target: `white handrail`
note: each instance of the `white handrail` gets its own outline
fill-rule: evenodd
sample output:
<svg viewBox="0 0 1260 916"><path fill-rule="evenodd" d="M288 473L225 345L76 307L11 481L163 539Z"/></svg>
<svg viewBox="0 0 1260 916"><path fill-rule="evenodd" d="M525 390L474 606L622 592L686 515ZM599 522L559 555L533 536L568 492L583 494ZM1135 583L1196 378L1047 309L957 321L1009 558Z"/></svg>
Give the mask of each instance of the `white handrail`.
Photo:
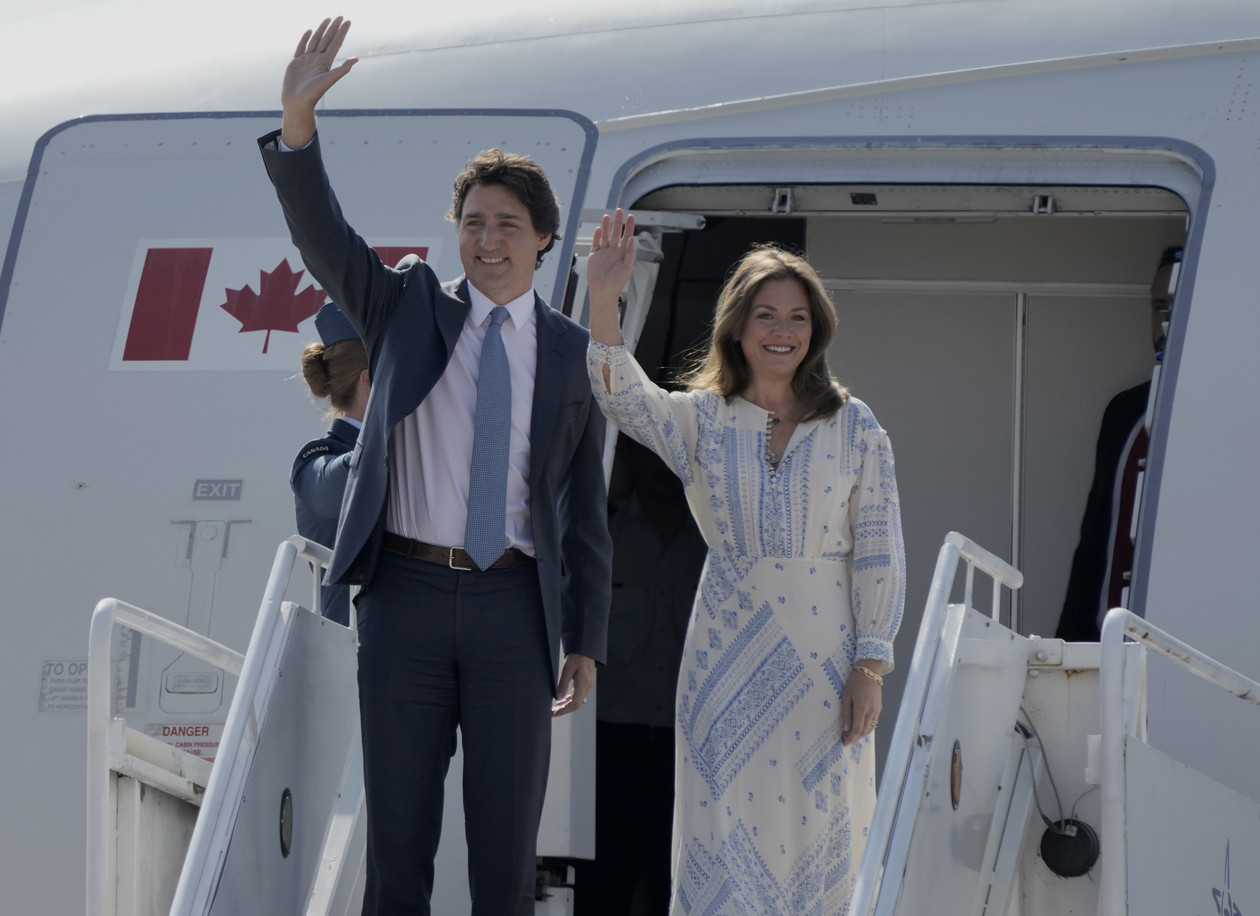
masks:
<svg viewBox="0 0 1260 916"><path fill-rule="evenodd" d="M1125 636L1149 648L1154 648L1198 677L1241 699L1260 706L1260 684L1197 650L1124 608L1114 608L1106 614L1101 631L1100 699L1101 761L1101 856L1105 866L1102 873L1099 912L1114 916L1123 916L1127 911L1127 865L1125 835L1125 805L1126 789L1124 727L1122 706L1125 662L1124 642Z"/></svg>
<svg viewBox="0 0 1260 916"><path fill-rule="evenodd" d="M949 532L940 550L893 734L881 781L881 802L877 804L862 863L857 877L849 911L852 916L868 916L874 906L886 862L893 824L916 741L915 731L924 705L960 557L967 564L964 603L971 608L975 567L987 574L994 581L990 617L997 619L1000 612L1000 588L1005 586L1013 590L1022 587L1024 577L1017 569L957 532ZM884 786L898 787L898 797L885 797Z"/></svg>
<svg viewBox="0 0 1260 916"><path fill-rule="evenodd" d="M145 610L111 597L98 602L91 620L89 638L87 716L86 883L86 916L115 916L114 872L115 848L110 811L110 741L112 718L111 642L114 626L125 626L196 657L240 679L245 669L245 656L197 632ZM295 534L279 546L250 647L267 622L276 616L295 561L300 556L314 564L313 605L318 610L320 603L321 570L331 561L331 550L313 541ZM249 718L244 711L229 712L221 744L238 739ZM228 776L212 766L207 792Z"/></svg>
<svg viewBox="0 0 1260 916"><path fill-rule="evenodd" d="M323 570L331 563L332 551L320 543L300 535L293 535L287 539L288 543L293 544L299 555L312 563L313 581L313 598L311 608L312 612L318 616L323 616L321 583Z"/></svg>
<svg viewBox="0 0 1260 916"><path fill-rule="evenodd" d="M300 545L306 546L306 539L294 536L279 545L246 655L249 664L242 674L224 726L218 757L219 764L212 768L199 820L218 810L215 799L239 796L239 787L247 777L253 753L243 754L237 750L249 743L249 736L257 733L256 710L253 702L241 702L241 698L254 698L257 694L269 654L280 649L274 643L279 636L281 603ZM230 830L231 817L211 825L201 824L194 832L176 890L171 913L203 911L212 897L214 883L204 871L189 870L188 863L207 862L211 851L222 842L222 834Z"/></svg>
<svg viewBox="0 0 1260 916"><path fill-rule="evenodd" d="M990 616L995 620L999 618L1000 604L1000 590L1003 585L1013 591L1023 587L1023 574L1016 568L957 532L950 532L945 539L945 543L957 547L959 556L968 563L964 604L968 607L974 607L972 593L974 568L978 566L992 581ZM951 569L947 586L952 586L954 573ZM947 605L948 594L947 590L943 595ZM939 562L936 573L940 573ZM929 594L929 605L933 598Z"/></svg>
<svg viewBox="0 0 1260 916"><path fill-rule="evenodd" d="M286 540L296 548L299 557L306 559L312 563L313 581L313 598L310 608L316 616L325 616L322 604L322 581L323 573L330 564L332 559L331 549L315 541L300 535L293 535ZM349 613L347 627L352 632L357 634L357 613L354 600L360 586L351 586L349 597Z"/></svg>
<svg viewBox="0 0 1260 916"><path fill-rule="evenodd" d="M109 597L97 604L91 620L89 639L87 718L87 791L86 806L87 856L86 913L90 916L113 916L116 900L113 890L114 847L109 807L110 791L109 737L112 718L112 702L110 652L114 626L126 626L201 659L238 677L245 663L242 655L202 635L150 612Z"/></svg>

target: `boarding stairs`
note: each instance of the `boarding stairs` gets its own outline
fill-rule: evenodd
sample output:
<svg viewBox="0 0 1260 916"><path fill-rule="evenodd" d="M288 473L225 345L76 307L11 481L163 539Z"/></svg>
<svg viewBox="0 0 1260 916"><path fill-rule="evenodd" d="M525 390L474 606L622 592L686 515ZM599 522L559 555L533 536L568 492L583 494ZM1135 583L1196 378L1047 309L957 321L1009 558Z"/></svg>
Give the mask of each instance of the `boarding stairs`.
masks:
<svg viewBox="0 0 1260 916"><path fill-rule="evenodd" d="M327 548L296 535L280 544L246 654L241 654L150 612L111 598L99 603L92 618L89 647L87 916L155 916L159 914L356 914L361 900L365 840L356 678L356 647L353 631L321 617L319 575L331 557ZM124 626L195 656L238 680L213 764L145 735L116 714L109 656L115 629ZM294 568L312 570L312 611L284 599Z"/></svg>
<svg viewBox="0 0 1260 916"><path fill-rule="evenodd" d="M279 545L248 647L243 655L158 615L111 598L97 604L90 631L88 721L87 916L286 916L358 916L364 889L366 840L357 681L357 642L353 602L349 628L330 621L320 614L320 578L332 557L326 547L296 535ZM237 681L213 764L149 736L126 720L110 661L114 638L118 629L128 628L210 664ZM554 853L540 860L536 916L566 916L573 911L573 869ZM468 894L461 875L440 875L450 885L434 911L456 911ZM285 599L295 572L309 570L311 610ZM560 729L553 738L553 763L564 760L572 736Z"/></svg>
<svg viewBox="0 0 1260 916"><path fill-rule="evenodd" d="M999 621L1023 579L1016 569L954 532L941 549L882 778L879 799L849 916L1065 916L1069 914L1153 916L1237 915L1239 898L1260 909L1260 884L1250 864L1260 860L1260 805L1199 773L1147 742L1147 667L1155 659L1166 659L1221 689L1212 698L1222 704L1260 701L1260 684L1220 664L1122 608L1106 616L1100 644L1020 636ZM993 586L984 612L975 608L977 572ZM961 601L950 600L961 584ZM1230 874L1230 859L1242 866Z"/></svg>
<svg viewBox="0 0 1260 916"><path fill-rule="evenodd" d="M954 532L942 546L880 785L880 796L850 911L853 916L997 916L1242 914L1235 900L1260 902L1260 874L1245 865L1260 859L1260 806L1148 745L1145 725L1147 657L1166 658L1220 688L1220 702L1260 697L1260 686L1119 608L1107 616L1100 644L1021 637L1000 622L1023 578L1016 569ZM243 655L150 612L110 598L97 604L89 644L87 866L87 916L183 914L357 914L362 888L365 838L353 631L320 617L318 577L330 554L319 545L296 536L280 545L247 652ZM238 679L214 765L146 735L120 716L109 661L114 632L123 626L169 644ZM284 599L294 568L313 567L311 611ZM539 901L537 914L571 913L572 887ZM976 609L976 574L992 583L986 608Z"/></svg>

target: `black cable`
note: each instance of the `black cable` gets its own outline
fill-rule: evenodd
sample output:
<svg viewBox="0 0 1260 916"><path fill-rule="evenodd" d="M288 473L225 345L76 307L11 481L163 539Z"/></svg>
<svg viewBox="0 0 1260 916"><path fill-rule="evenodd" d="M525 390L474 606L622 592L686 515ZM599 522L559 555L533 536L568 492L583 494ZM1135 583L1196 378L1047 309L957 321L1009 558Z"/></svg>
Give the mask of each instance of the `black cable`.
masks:
<svg viewBox="0 0 1260 916"><path fill-rule="evenodd" d="M1059 819L1057 823L1050 820L1043 810L1037 789L1036 773L1031 771L1031 760L1030 765L1030 772L1033 777L1033 787L1034 801L1039 815L1050 830L1062 834L1068 832L1063 825L1066 821L1060 796L1053 776L1045 746L1030 716L1022 705L1020 711L1027 721L1027 728L1019 720L1014 725L1024 741L1027 750L1029 737L1034 738L1042 749L1046 772L1054 794L1059 813Z"/></svg>

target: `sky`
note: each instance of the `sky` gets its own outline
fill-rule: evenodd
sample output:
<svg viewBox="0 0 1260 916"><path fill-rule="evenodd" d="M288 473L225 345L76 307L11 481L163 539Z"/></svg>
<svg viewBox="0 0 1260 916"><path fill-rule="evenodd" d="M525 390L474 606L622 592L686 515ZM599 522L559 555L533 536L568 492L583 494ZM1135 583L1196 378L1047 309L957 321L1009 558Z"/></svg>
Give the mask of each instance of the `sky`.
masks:
<svg viewBox="0 0 1260 916"><path fill-rule="evenodd" d="M419 16L438 33L455 23L494 26L502 22L514 32L520 31L521 0L479 0L474 4L448 3L441 0L345 0L322 9L306 0L140 0L0 0L0 99L35 80L52 92L79 85L99 73L121 74L159 72L163 66L203 61L210 65L228 65L237 58L290 53L304 29L316 26L323 16L347 15L355 23L351 41L363 47L388 37L401 21ZM670 18L685 8L685 16L703 19L765 14L766 5L752 0L687 0L684 8L675 0L637 0L636 4L604 7L586 0L539 0L529 6L525 28L547 30L548 24L607 15L647 22ZM793 0L792 7L867 5L869 0Z"/></svg>
<svg viewBox="0 0 1260 916"><path fill-rule="evenodd" d="M17 87L35 79L50 92L77 86L101 73L113 76L150 72L176 63L230 61L238 56L291 51L304 29L319 23L311 19L310 4L286 0L217 0L213 4L138 0L4 0L0 12L0 46L0 86ZM213 19L205 13L207 9L215 10Z"/></svg>

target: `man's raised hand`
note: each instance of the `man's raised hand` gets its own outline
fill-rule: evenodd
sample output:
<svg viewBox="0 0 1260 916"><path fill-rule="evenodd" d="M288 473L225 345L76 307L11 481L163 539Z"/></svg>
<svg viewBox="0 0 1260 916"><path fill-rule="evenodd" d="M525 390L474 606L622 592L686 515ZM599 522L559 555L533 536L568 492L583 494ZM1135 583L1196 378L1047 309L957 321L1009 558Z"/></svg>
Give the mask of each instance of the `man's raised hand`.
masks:
<svg viewBox="0 0 1260 916"><path fill-rule="evenodd" d="M349 58L334 68L334 63L350 27L350 21L339 17L332 20L326 19L313 31L309 30L304 33L286 69L282 86L281 99L283 112L282 139L285 145L293 149L305 147L315 134L315 108L329 88L349 72L358 58Z"/></svg>

